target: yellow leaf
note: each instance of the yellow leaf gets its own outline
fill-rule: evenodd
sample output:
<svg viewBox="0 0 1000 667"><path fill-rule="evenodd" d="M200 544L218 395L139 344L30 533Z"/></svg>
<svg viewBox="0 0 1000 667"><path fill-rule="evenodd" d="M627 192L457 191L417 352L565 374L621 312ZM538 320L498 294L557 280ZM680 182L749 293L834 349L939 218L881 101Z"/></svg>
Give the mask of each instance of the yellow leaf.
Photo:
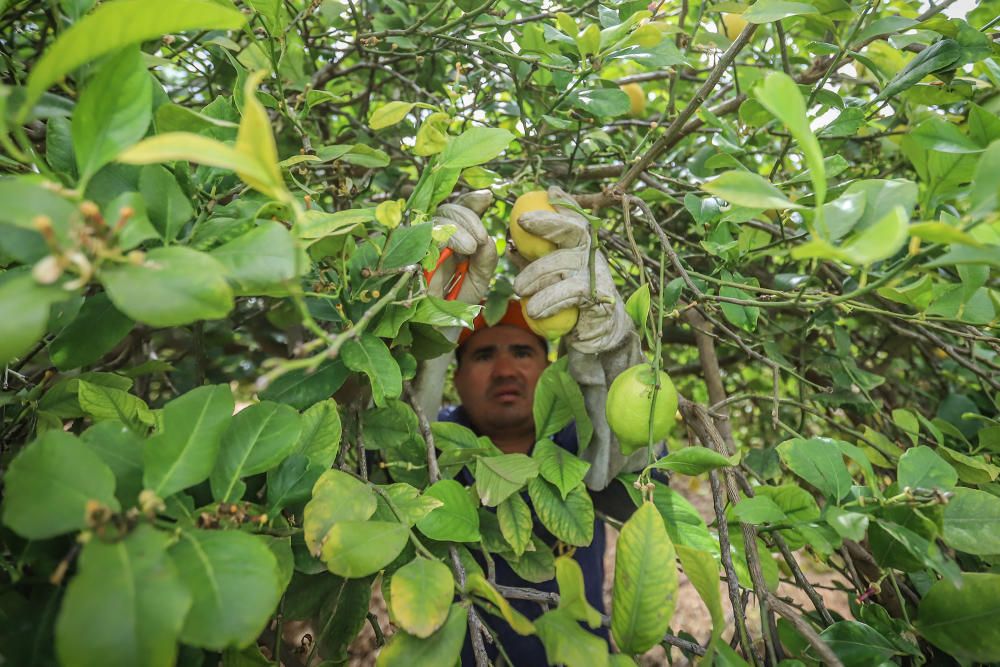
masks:
<svg viewBox="0 0 1000 667"><path fill-rule="evenodd" d="M268 174L255 163L248 161L244 155L231 146L210 138L187 132L169 132L146 139L123 151L117 158L119 162L130 164L151 164L183 160L196 163L240 172L257 181L268 179Z"/></svg>
<svg viewBox="0 0 1000 667"><path fill-rule="evenodd" d="M236 171L240 178L252 188L281 201L287 201L292 198L285 188L278 162L278 153L267 112L256 96L257 87L269 72L262 70L253 73L248 77L244 87L243 117L239 127L235 149L257 168L248 170L242 165Z"/></svg>

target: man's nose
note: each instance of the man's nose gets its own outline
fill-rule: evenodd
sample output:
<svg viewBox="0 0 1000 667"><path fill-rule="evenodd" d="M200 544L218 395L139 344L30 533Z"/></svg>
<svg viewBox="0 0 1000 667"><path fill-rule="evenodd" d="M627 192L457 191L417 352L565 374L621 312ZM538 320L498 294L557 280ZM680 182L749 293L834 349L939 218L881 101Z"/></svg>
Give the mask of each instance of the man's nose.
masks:
<svg viewBox="0 0 1000 667"><path fill-rule="evenodd" d="M515 376L517 371L517 367L514 359L508 355L500 354L495 359L492 376L502 378Z"/></svg>

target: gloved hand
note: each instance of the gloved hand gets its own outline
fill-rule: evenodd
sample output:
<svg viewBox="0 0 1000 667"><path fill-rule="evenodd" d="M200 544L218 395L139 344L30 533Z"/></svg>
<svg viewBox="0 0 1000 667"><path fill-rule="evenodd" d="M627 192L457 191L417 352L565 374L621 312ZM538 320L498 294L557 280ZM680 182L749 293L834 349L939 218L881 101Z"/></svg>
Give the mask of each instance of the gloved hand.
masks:
<svg viewBox="0 0 1000 667"><path fill-rule="evenodd" d="M594 254L596 298L591 293L590 257L591 241L590 224L581 214L557 202L573 202L572 198L558 187L549 187L548 193L551 204L556 208L556 212L540 210L522 214L517 221L524 230L555 243L558 249L526 265L515 279L514 291L523 298L530 297L526 314L535 319L547 317L573 305L581 308L578 323L565 339L570 348L586 354L597 354L619 347L633 327L614 284L607 261L599 250Z"/></svg>
<svg viewBox="0 0 1000 667"><path fill-rule="evenodd" d="M464 303L476 305L480 304L486 296L498 262L497 247L483 225L480 217L493 201L492 193L486 189L463 194L452 203L439 206L433 219L434 225L451 224L457 228L445 245L453 251L452 256L443 262L432 277L428 289L428 293L439 298L444 296L446 286L450 285L458 264L469 259L469 268L457 298ZM431 422L436 420L440 409L447 371L453 355L449 353L420 363L414 383L414 395L416 403ZM453 342L457 341L462 328L456 326L439 328L440 333Z"/></svg>
<svg viewBox="0 0 1000 667"><path fill-rule="evenodd" d="M445 245L454 252L435 272L427 291L436 297L443 297L446 285L450 284L459 262L469 259L469 269L456 299L469 304L479 304L486 296L498 262L496 246L483 225L480 217L494 200L489 190L480 190L461 195L455 202L439 206L432 221L436 225L453 224L457 229Z"/></svg>

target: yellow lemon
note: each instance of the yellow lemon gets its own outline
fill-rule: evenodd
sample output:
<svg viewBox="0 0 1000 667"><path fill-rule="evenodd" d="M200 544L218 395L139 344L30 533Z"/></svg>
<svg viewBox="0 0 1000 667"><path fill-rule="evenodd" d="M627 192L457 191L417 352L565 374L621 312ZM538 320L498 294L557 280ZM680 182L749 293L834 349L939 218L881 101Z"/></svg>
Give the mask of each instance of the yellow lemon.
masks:
<svg viewBox="0 0 1000 667"><path fill-rule="evenodd" d="M529 298L521 299L522 313L529 327L537 334L547 339L552 340L560 337L570 332L576 324L579 316L579 310L577 306L572 306L547 317L536 319L527 316L527 309Z"/></svg>
<svg viewBox="0 0 1000 667"><path fill-rule="evenodd" d="M731 41L735 41L739 35L747 25L748 22L740 15L728 13L722 13L722 21L724 28L726 37Z"/></svg>
<svg viewBox="0 0 1000 667"><path fill-rule="evenodd" d="M557 246L552 242L532 234L523 229L518 223L519 216L527 212L541 210L556 211L549 202L547 192L542 190L528 192L522 195L516 200L511 212L510 221L510 232L519 254L529 261L533 261L554 251Z"/></svg>
<svg viewBox="0 0 1000 667"><path fill-rule="evenodd" d="M630 83L620 86L621 90L626 93L630 101L630 115L634 117L639 117L644 114L647 102L645 94L641 86L637 83Z"/></svg>
<svg viewBox="0 0 1000 667"><path fill-rule="evenodd" d="M654 443L664 439L674 423L678 405L677 391L668 375L662 371L655 371L650 364L644 363L632 367L618 375L612 383L606 401L607 422L617 438L624 454L629 454L646 446L650 439L650 432ZM653 401L653 391L658 375L660 387L656 394L655 407ZM652 429L650 426L652 414Z"/></svg>

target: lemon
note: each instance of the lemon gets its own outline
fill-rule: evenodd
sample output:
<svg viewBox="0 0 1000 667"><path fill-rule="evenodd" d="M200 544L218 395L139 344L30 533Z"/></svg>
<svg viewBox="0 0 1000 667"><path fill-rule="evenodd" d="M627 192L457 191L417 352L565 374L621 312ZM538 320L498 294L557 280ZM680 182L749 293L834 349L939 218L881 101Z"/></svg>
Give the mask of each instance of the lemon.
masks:
<svg viewBox="0 0 1000 667"><path fill-rule="evenodd" d="M731 41L735 41L738 36L747 25L747 22L741 15L728 13L722 13L722 21L726 37Z"/></svg>
<svg viewBox="0 0 1000 667"><path fill-rule="evenodd" d="M650 439L651 429L653 443L664 439L673 425L678 404L678 394L668 375L662 371L657 371L660 387L656 394L655 407L653 403L653 393L656 377L650 364L644 363L629 368L614 379L609 390L606 402L607 422L618 439L624 454L629 454L646 446ZM649 422L652 412L652 430Z"/></svg>
<svg viewBox="0 0 1000 667"><path fill-rule="evenodd" d="M641 86L637 83L628 83L619 87L629 97L630 103L630 115L633 117L639 117L644 114L647 102L645 94Z"/></svg>
<svg viewBox="0 0 1000 667"><path fill-rule="evenodd" d="M536 319L527 316L527 309L529 298L521 299L522 314L529 327L537 334L549 340L558 338L570 332L576 324L579 316L579 308L574 306L564 309L548 317Z"/></svg>
<svg viewBox="0 0 1000 667"><path fill-rule="evenodd" d="M528 192L522 195L516 200L511 212L510 223L511 236L517 248L518 253L527 260L533 261L556 250L556 244L526 231L518 224L518 220L521 215L530 211L545 210L555 212L554 208L549 204L547 192L542 190Z"/></svg>

